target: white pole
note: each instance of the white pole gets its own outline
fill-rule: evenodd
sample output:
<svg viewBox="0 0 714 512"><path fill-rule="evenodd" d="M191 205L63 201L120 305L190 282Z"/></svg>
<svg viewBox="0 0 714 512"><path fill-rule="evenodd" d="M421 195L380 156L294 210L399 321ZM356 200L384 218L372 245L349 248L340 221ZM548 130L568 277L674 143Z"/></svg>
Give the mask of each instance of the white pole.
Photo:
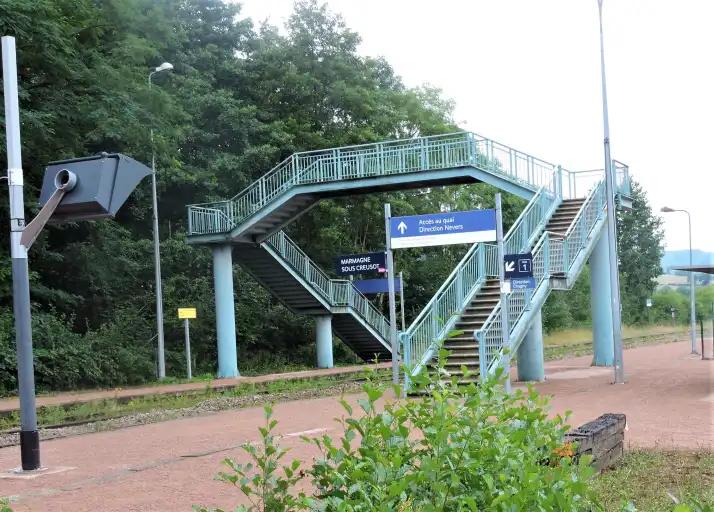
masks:
<svg viewBox="0 0 714 512"><path fill-rule="evenodd" d="M391 205L387 202L384 206L386 242L387 264L387 272L389 299L390 340L392 356L392 376L394 385L399 383L399 347L397 337L396 303L395 298L394 269L393 252L391 246L391 231L390 227L391 213Z"/></svg>
<svg viewBox="0 0 714 512"><path fill-rule="evenodd" d="M506 391L511 393L510 366L511 355L510 352L510 334L508 313L509 303L509 298L505 288L504 246L503 233L501 194L497 193L495 197L496 208L497 238L498 258L500 291L501 315L501 325L504 353L502 366L503 366L506 379L505 383Z"/></svg>
<svg viewBox="0 0 714 512"><path fill-rule="evenodd" d="M406 331L405 322L405 296L404 298L405 290L404 285L403 272L400 271L399 275L400 289L400 297L401 317L401 321L402 331Z"/></svg>

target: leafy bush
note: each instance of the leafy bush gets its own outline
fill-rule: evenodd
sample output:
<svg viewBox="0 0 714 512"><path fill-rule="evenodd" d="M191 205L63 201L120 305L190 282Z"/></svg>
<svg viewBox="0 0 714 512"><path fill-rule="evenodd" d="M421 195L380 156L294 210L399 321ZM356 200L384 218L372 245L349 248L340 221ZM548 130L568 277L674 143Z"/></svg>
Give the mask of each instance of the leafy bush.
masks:
<svg viewBox="0 0 714 512"><path fill-rule="evenodd" d="M252 505L238 510L281 512L288 510L351 511L430 511L495 510L587 511L600 509L586 482L593 474L588 458L575 462L561 455L566 426L563 418L549 419L545 409L546 401L534 391L506 393L498 376L482 384L460 386L440 367L440 379L423 374L415 378L414 388L420 395L410 400L393 400L385 396L386 388L371 378L362 386L366 396L357 400L358 412L345 397L340 401L347 415L340 420L343 436L335 441L328 436L306 440L319 448L322 455L303 474L298 461L286 466L278 476L278 460L286 454L275 445L271 432L276 423L267 409L268 426L260 430L263 438L262 452L248 444L244 448L256 465L257 471L251 476L252 467L228 459L224 462L233 472L218 477L238 486L242 493L250 498ZM314 490L312 498L290 493L303 477L311 477ZM275 496L275 501L254 500L255 496Z"/></svg>

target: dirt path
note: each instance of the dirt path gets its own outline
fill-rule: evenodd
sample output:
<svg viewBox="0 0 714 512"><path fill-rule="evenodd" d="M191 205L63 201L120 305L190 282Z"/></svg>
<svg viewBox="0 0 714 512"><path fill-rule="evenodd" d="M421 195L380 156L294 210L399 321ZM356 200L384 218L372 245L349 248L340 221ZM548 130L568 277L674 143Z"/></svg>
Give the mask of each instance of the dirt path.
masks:
<svg viewBox="0 0 714 512"><path fill-rule="evenodd" d="M224 457L243 458L238 446L242 443L257 440L256 427L262 423L262 411L259 407L239 410L45 442L43 446L43 462L49 467L69 466L74 469L33 479L0 479L0 495L16 496L15 511L189 511L192 504L219 506L232 511L238 500L238 494L227 485L213 481L213 476L221 469L220 462ZM625 412L629 421L628 442L641 446L673 446L685 448L713 447L714 443L714 362L695 359L688 355L687 341L665 345L641 347L626 351L625 363L629 382L624 385L611 385L612 369L589 368L590 358L586 357L556 361L547 364L548 381L537 386L543 392L553 395L553 412L573 411L572 424L580 424L605 412ZM342 413L334 397L283 403L274 408L283 445L292 449L289 456L308 461L318 453L299 439L300 435L338 434L334 419ZM0 469L8 469L18 464L19 448L0 449Z"/></svg>

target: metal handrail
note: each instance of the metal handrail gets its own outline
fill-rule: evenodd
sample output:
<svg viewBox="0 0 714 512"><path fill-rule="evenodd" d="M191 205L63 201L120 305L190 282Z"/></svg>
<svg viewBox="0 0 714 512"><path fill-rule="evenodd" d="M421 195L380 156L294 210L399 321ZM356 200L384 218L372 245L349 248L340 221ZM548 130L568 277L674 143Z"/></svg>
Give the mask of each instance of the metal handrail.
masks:
<svg viewBox="0 0 714 512"><path fill-rule="evenodd" d="M190 235L223 233L231 230L295 186L369 177L409 173L465 166L474 166L505 177L511 181L536 190L547 183L556 166L548 162L471 132L459 132L449 134L409 139L401 139L361 145L296 153L284 160L262 177L228 200L188 205ZM207 211L221 212L229 221L229 229L216 212L216 225L212 225L206 215Z"/></svg>
<svg viewBox="0 0 714 512"><path fill-rule="evenodd" d="M474 244L467 252L435 294L401 337L405 362L412 375L418 373L423 365L430 360L440 340L444 338L455 322L457 314L469 303L488 277L497 276L498 266L496 252L490 244ZM534 197L524 209L506 234L504 244L508 252L518 253L531 247L532 239L540 233L559 202L558 192L559 172L554 171L549 183L540 188Z"/></svg>
<svg viewBox="0 0 714 512"><path fill-rule="evenodd" d="M568 275L579 252L585 249L590 232L604 213L605 201L604 184L602 180L596 187L591 190L564 238L552 238L549 232L543 233L533 249L533 269L536 280L536 290L512 291L509 297L509 332L513 333L519 326L519 322L529 310L531 297L538 292L541 286L550 286L550 278L554 273ZM504 348L502 344L500 315L501 301L499 301L480 330L475 333L479 343L481 375L485 377L488 373L493 372L501 360ZM521 340L512 339L510 350L515 352Z"/></svg>
<svg viewBox="0 0 714 512"><path fill-rule="evenodd" d="M333 307L348 307L356 312L374 329L386 340L388 339L389 323L382 313L348 280L332 279L316 264L305 253L284 231L279 231L270 236L264 243L268 245L288 264Z"/></svg>

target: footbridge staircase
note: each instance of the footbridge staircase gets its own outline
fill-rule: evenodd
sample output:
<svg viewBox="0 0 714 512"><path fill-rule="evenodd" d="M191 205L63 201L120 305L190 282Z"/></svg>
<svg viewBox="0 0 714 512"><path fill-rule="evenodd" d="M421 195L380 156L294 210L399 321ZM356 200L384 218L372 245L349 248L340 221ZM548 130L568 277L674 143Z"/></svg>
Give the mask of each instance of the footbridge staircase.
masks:
<svg viewBox="0 0 714 512"><path fill-rule="evenodd" d="M530 201L505 237L506 253L533 251L537 287L530 291L512 291L508 302L512 351L516 349L550 291L570 288L582 269L604 226L605 198L602 171L573 172L478 135L466 132L452 134L392 141L294 154L231 199L188 206L188 243L206 245L230 245L238 262L292 312L314 316L331 315L333 332L365 360L390 359L389 322L348 280L333 279L285 234L281 229L323 198L452 184L485 182ZM404 362L411 374L430 364L444 339L456 328L462 332L445 342L455 358L453 371L458 374L461 363L484 375L497 368L502 358L497 250L495 244L474 244L411 325L399 334ZM629 195L628 167L617 163L616 172L619 195L625 201Z"/></svg>

